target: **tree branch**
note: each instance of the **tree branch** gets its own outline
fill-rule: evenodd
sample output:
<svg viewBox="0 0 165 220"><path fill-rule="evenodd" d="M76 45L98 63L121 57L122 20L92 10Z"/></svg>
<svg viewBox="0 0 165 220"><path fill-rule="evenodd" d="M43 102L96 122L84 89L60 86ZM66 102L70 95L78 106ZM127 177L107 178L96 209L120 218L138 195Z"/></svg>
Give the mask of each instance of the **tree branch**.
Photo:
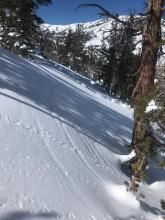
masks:
<svg viewBox="0 0 165 220"><path fill-rule="evenodd" d="M135 47L140 43L142 43L142 40L140 40L136 42Z"/></svg>
<svg viewBox="0 0 165 220"><path fill-rule="evenodd" d="M101 16L109 17L115 20L120 23L125 24L123 25L127 25L128 23L120 19L115 15L110 12L100 5L95 3L96 4L84 3L86 4L82 4L77 7L77 9L89 7L95 7L99 9L100 9L101 12L97 13Z"/></svg>
<svg viewBox="0 0 165 220"><path fill-rule="evenodd" d="M142 31L138 32L136 32L132 35L136 37L137 36L138 36L142 35Z"/></svg>
<svg viewBox="0 0 165 220"><path fill-rule="evenodd" d="M146 16L150 14L151 14L151 10L145 13L139 13L140 16Z"/></svg>

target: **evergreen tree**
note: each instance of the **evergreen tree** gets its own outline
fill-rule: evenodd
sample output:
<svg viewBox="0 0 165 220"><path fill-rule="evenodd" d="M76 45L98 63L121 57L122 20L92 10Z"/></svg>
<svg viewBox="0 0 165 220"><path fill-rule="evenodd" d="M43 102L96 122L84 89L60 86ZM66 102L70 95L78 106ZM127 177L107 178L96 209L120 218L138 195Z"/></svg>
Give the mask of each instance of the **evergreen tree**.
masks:
<svg viewBox="0 0 165 220"><path fill-rule="evenodd" d="M102 61L100 55L100 49L96 46L91 45L89 46L88 46L84 52L86 53L86 54L85 58L86 57L85 61L84 61L86 65L85 66L85 71L87 76L92 79L100 83L101 85L102 77L102 73L101 69Z"/></svg>
<svg viewBox="0 0 165 220"><path fill-rule="evenodd" d="M77 30L73 31L70 29L69 29L67 34L62 42L56 40L56 56L58 56L54 59L58 60L58 62L70 68L75 71L80 72L78 73L84 74L86 73L87 65L87 51L85 48L85 44L90 38L89 34L85 33L83 30L81 25L77 25L76 29ZM85 64L86 62L86 66Z"/></svg>
<svg viewBox="0 0 165 220"><path fill-rule="evenodd" d="M36 36L37 28L39 28L39 25L42 21L43 20L36 15L36 11L40 5L44 4L48 4L52 2L49 0L23 0L25 1L19 0L0 0L1 9L0 10L0 23L2 31L1 38L1 44L2 46L22 55L26 55L34 50L36 46Z"/></svg>
<svg viewBox="0 0 165 220"><path fill-rule="evenodd" d="M119 37L120 35L119 42L119 48L118 67L118 75L116 88L117 90L117 94L123 99L130 98L130 97L135 86L136 80L135 72L137 71L138 65L139 64L138 60L139 56L134 54L135 46L135 40L133 31L132 26L133 25L132 20L132 15L127 22L131 25L126 26L122 25L119 31Z"/></svg>
<svg viewBox="0 0 165 220"><path fill-rule="evenodd" d="M73 67L71 65L72 61L72 48L74 43L73 34L72 30L70 28L68 32L68 33L64 41L63 50L63 65L67 66L71 68Z"/></svg>
<svg viewBox="0 0 165 220"><path fill-rule="evenodd" d="M117 21L113 21L109 36L107 38L106 44L103 44L101 51L102 66L103 78L103 84L107 92L111 92L115 96L117 95L124 99L130 98L132 92L135 85L136 79L136 75L134 74L137 69L138 65L139 56L134 54L135 46L135 40L132 29L132 20L131 22L132 17L130 17L127 22L130 24L126 26L120 23L119 25Z"/></svg>
<svg viewBox="0 0 165 220"><path fill-rule="evenodd" d="M77 25L76 30L73 34L73 38L72 51L72 63L71 68L74 70L83 74L84 71L85 73L86 52L85 54L85 43L89 40L88 36L89 35L84 32L82 27L81 25Z"/></svg>
<svg viewBox="0 0 165 220"><path fill-rule="evenodd" d="M103 63L102 67L103 77L103 84L107 92L111 92L110 91L116 94L115 90L115 86L117 74L117 50L119 50L120 45L118 45L119 39L118 25L116 21L115 20L112 24L112 28L108 37L107 41L108 47L107 45L103 43L103 46L101 50Z"/></svg>

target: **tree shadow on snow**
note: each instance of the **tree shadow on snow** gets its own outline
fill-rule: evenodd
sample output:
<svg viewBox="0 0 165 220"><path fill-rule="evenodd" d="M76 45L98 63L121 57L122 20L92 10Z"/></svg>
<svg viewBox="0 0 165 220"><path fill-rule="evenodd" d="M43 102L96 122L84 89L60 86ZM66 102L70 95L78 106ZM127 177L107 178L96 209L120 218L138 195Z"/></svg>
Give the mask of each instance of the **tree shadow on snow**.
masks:
<svg viewBox="0 0 165 220"><path fill-rule="evenodd" d="M132 121L127 117L114 110L111 109L102 104L95 99L89 96L85 91L81 91L81 89L66 79L66 75L63 81L58 75L59 74L53 75L50 68L51 66L47 69L48 63L44 66L27 61L14 55L7 51L3 50L0 54L0 81L1 95L2 95L27 105L63 122L83 134L90 138L94 141L110 149L114 152L120 154L127 153L124 146L131 137ZM19 97L12 94L7 94L6 90L8 90L18 94ZM95 90L97 94L99 92Z"/></svg>
<svg viewBox="0 0 165 220"><path fill-rule="evenodd" d="M155 207L151 206L145 202L144 201L140 201L140 204L141 208L147 212L151 213L155 215L159 215L164 216L165 214L165 212L160 209L159 209Z"/></svg>
<svg viewBox="0 0 165 220"><path fill-rule="evenodd" d="M121 217L115 217L114 220L138 220L138 218L134 216L131 215L131 216L125 218Z"/></svg>
<svg viewBox="0 0 165 220"><path fill-rule="evenodd" d="M0 220L28 220L32 219L30 220L41 219L45 220L48 219L56 219L61 216L58 213L54 212L50 213L46 212L33 213L26 211L14 211L16 212L11 212L0 218Z"/></svg>
<svg viewBox="0 0 165 220"><path fill-rule="evenodd" d="M165 170L160 167L159 166L157 162L153 162L155 163L152 163L148 169L146 171L146 180L147 184L151 184L155 182L156 181L164 181L165 179Z"/></svg>

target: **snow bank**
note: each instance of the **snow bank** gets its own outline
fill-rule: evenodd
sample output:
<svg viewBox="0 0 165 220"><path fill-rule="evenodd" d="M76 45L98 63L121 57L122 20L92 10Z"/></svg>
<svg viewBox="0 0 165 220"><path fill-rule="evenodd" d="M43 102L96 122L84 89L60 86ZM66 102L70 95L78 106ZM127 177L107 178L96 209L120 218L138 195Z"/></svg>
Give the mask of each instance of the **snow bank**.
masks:
<svg viewBox="0 0 165 220"><path fill-rule="evenodd" d="M132 193L127 191L125 185L117 185L110 183L105 185L110 197L113 201L114 210L120 217L127 218L129 217L131 213L136 213L140 207L140 203L139 202L136 198Z"/></svg>

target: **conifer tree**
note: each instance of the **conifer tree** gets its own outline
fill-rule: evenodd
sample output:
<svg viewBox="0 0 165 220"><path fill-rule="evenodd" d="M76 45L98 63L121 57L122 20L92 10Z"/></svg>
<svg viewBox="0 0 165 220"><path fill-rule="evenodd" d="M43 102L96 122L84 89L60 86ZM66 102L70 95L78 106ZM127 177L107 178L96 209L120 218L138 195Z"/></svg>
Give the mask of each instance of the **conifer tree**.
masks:
<svg viewBox="0 0 165 220"><path fill-rule="evenodd" d="M85 48L85 44L90 38L89 34L84 32L81 25L77 25L76 29L74 32L70 27L67 34L62 42L58 41L56 41L56 58L54 59L58 60L58 62L70 68L75 71L79 72L80 74L84 74L86 71L87 65L85 65L85 63L87 64L87 51Z"/></svg>
<svg viewBox="0 0 165 220"><path fill-rule="evenodd" d="M130 97L135 86L135 71L137 70L138 66L138 55L134 55L135 45L135 40L132 25L133 25L132 21L132 17L131 15L127 22L131 25L125 27L122 23L120 30L119 31L119 48L118 67L118 73L117 86L116 84L117 90L117 95L118 93L121 99L125 99L130 98Z"/></svg>
<svg viewBox="0 0 165 220"><path fill-rule="evenodd" d="M48 4L51 3L51 0L23 0L25 1L19 0L0 0L1 9L0 10L0 25L2 30L1 39L1 44L2 46L22 55L26 55L34 50L36 45L36 32L39 25L42 21L43 20L36 15L36 11L40 5L44 4Z"/></svg>
<svg viewBox="0 0 165 220"><path fill-rule="evenodd" d="M132 92L135 85L135 79L136 77L134 73L137 69L138 65L138 60L139 56L134 54L135 46L135 40L131 25L131 17L127 20L130 24L130 25L126 27L122 24L120 24L116 21L113 21L111 30L109 32L109 36L107 37L106 44L104 44L101 50L102 67L101 69L103 73L103 84L107 92L111 92L114 96L118 95L120 98L125 99L130 98Z"/></svg>
<svg viewBox="0 0 165 220"><path fill-rule="evenodd" d="M103 46L101 50L102 56L102 69L101 69L103 73L103 84L107 92L112 92L116 94L115 89L115 84L117 73L117 50L119 50L120 45L118 45L119 39L118 25L116 21L113 21L112 26L112 30L111 28L109 36L107 40L108 47L107 45L103 43Z"/></svg>

